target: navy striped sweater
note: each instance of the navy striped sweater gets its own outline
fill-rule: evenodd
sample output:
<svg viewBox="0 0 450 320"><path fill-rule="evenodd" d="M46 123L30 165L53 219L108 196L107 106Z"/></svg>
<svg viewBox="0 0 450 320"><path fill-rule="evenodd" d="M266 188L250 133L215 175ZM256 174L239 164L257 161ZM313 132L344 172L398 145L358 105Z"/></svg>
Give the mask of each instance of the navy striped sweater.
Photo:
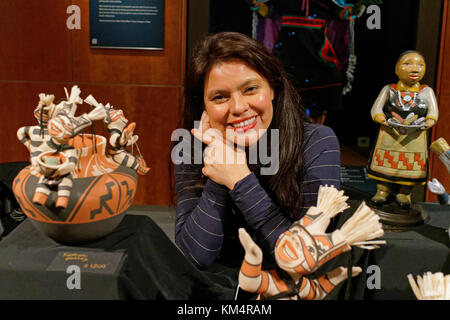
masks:
<svg viewBox="0 0 450 320"><path fill-rule="evenodd" d="M242 261L243 252L238 239L238 227L245 227L265 253L272 255L275 244L280 234L287 230L293 222L277 205L262 186L256 175L252 173L237 183L232 191L208 178L204 186L196 186L196 182L201 178L201 166L181 164L175 166L175 185L177 193L175 236L175 242L188 259L198 267L204 269L210 266L216 261L221 261L226 264L232 260L238 263ZM338 140L331 128L320 125L306 123L303 146L304 174L302 181L302 200L303 204L301 218L309 207L316 204L319 186L327 184L340 188L340 149Z"/></svg>

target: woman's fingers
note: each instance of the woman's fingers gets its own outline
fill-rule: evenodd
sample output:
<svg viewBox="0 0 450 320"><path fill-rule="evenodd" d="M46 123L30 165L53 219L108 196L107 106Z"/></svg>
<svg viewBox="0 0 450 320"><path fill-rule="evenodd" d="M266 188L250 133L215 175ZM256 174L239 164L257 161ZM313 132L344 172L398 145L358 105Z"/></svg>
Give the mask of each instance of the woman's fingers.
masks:
<svg viewBox="0 0 450 320"><path fill-rule="evenodd" d="M205 166L205 167L202 168L202 174L207 177L210 177L209 168Z"/></svg>
<svg viewBox="0 0 450 320"><path fill-rule="evenodd" d="M203 140L203 139L201 131L195 128L194 128L191 130L191 134L195 137L201 141Z"/></svg>
<svg viewBox="0 0 450 320"><path fill-rule="evenodd" d="M202 131L206 132L208 129L212 128L211 126L209 117L206 111L203 111L200 122L200 126L199 127Z"/></svg>
<svg viewBox="0 0 450 320"><path fill-rule="evenodd" d="M222 134L218 129L210 128L207 131L194 128L190 131L195 137L204 143L208 145L215 140L220 141L223 143L223 139Z"/></svg>
<svg viewBox="0 0 450 320"><path fill-rule="evenodd" d="M220 157L221 152L220 151L215 144L212 143L206 147L204 151L204 160L205 164L211 164L216 163L221 164L222 159Z"/></svg>
<svg viewBox="0 0 450 320"><path fill-rule="evenodd" d="M213 141L212 136L207 132L205 132L195 128L191 130L191 132L194 136L195 137L204 143L208 145Z"/></svg>

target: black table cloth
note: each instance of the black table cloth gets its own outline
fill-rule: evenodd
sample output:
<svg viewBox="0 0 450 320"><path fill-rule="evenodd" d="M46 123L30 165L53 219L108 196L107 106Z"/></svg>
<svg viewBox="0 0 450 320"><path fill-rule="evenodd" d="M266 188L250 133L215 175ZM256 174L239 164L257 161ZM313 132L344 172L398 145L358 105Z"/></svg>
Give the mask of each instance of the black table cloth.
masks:
<svg viewBox="0 0 450 320"><path fill-rule="evenodd" d="M235 292L235 283L226 275L208 273L197 270L182 254L159 227L148 216L134 215L126 215L120 225L110 234L104 238L92 243L76 247L60 245L40 233L27 219L0 242L0 299L233 299ZM110 269L103 273L98 271L81 272L81 290L67 288L66 283L71 274L66 273L66 268L72 264L94 263L100 266L99 259L104 261L106 257L100 257L101 253L109 253L108 261ZM88 261L76 260L61 262L59 266L55 267L55 260L65 253L66 258L75 253L79 257L87 257Z"/></svg>
<svg viewBox="0 0 450 320"><path fill-rule="evenodd" d="M359 266L363 269L362 273L355 277L333 293L327 298L377 300L409 300L416 299L407 279L407 274L412 274L415 279L418 275L423 276L423 272L442 272L450 275L450 241L448 231L450 223L450 206L441 206L436 203L421 203L417 206L425 211L428 217L424 224L390 232L387 227L383 238L388 243L375 250L364 250L354 247L351 252L342 254L325 266L325 271L329 270L338 265L352 264ZM362 201L349 201L351 208L342 214L337 225L340 227ZM378 288L373 288L375 282L373 277L375 273L376 268L379 278Z"/></svg>
<svg viewBox="0 0 450 320"><path fill-rule="evenodd" d="M128 214L117 228L110 234L104 238L89 244L74 247L61 245L48 238L35 229L28 218L0 242L0 299L203 299L234 299L239 269L216 265L207 271L199 271L190 263L151 218L141 215ZM386 232L387 245L372 251L355 248L324 265L312 277L317 276L340 265L345 266L357 265L363 268L362 274L344 282L325 299L415 299L406 276L410 273L416 276L428 271L450 273L448 227L450 223L450 208L428 203L420 205L429 213L429 218L424 225L410 228L401 232ZM81 272L81 290L67 288L67 282L70 275L65 271L70 264L77 264L83 269L83 265L108 266L103 270L88 268L86 272ZM380 273L380 289L370 289L367 284L372 274L367 272L369 266L378 266ZM360 202L352 201L351 208L341 215L336 225L340 226L350 216ZM70 260L75 253L78 260ZM249 298L248 294L240 297Z"/></svg>

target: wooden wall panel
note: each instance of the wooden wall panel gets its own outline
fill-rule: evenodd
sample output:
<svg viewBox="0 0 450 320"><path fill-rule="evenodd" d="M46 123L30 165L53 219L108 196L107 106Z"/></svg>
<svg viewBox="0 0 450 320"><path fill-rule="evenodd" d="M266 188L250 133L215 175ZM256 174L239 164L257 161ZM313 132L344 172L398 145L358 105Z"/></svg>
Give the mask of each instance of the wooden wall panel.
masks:
<svg viewBox="0 0 450 320"><path fill-rule="evenodd" d="M109 102L115 106L123 108L127 117L137 123L136 133L140 136L138 145L151 170L147 176L140 177L138 190L135 200L135 204L170 205L170 180L169 171L171 146L170 135L177 126L181 108L181 94L183 89L186 43L186 0L165 0L165 49L161 51L94 49L89 48L89 0L0 0L0 6L0 62L0 125L2 129L2 151L0 155L0 162L23 161L29 158L27 151L16 138L16 133L19 127L36 123L32 113L38 101L38 94L42 92L55 94L57 100L64 97L64 87L70 88L74 84L80 85L83 98L92 93L99 101ZM81 30L69 30L66 26L66 21L69 16L66 12L67 7L72 4L78 5L81 10ZM94 127L96 133L107 134L101 124ZM79 112L89 111L89 105L79 106Z"/></svg>
<svg viewBox="0 0 450 320"><path fill-rule="evenodd" d="M72 54L70 33L66 27L66 9L71 0L0 0L0 37L1 41L0 50L0 80L62 81L72 81Z"/></svg>
<svg viewBox="0 0 450 320"><path fill-rule="evenodd" d="M436 93L439 97L440 94L450 94L450 78L449 74L450 68L450 59L448 56L450 52L450 21L448 21L450 12L449 13L450 7L448 3L448 0L444 0L442 19L440 51L439 56L438 77L436 87Z"/></svg>
<svg viewBox="0 0 450 320"><path fill-rule="evenodd" d="M73 33L74 69L74 81L79 82L112 83L125 83L171 85L180 85L182 81L182 69L185 61L180 58L185 55L182 34L185 10L184 1L176 0L165 1L165 35L164 39L165 50L161 51L114 49L91 49L89 45L89 0L73 0L74 4L79 4L82 14L82 29Z"/></svg>
<svg viewBox="0 0 450 320"><path fill-rule="evenodd" d="M438 123L434 129L431 141L435 141L437 139L441 137L445 138L448 143L450 143L450 94L443 94L441 93L438 98L439 108L440 113ZM435 178L441 182L448 192L450 192L450 177L445 166L440 160L437 155L430 151L430 164L431 162L430 171L430 179ZM430 201L434 202L437 201L437 196L433 194L427 190L426 201Z"/></svg>
<svg viewBox="0 0 450 320"><path fill-rule="evenodd" d="M64 90L61 85L49 83L4 83L0 82L0 123L2 135L0 158L0 162L29 161L29 154L26 148L19 141L16 134L18 129L23 126L37 125L37 121L33 116L33 111L39 101L38 93L53 93L57 97L64 97Z"/></svg>
<svg viewBox="0 0 450 320"><path fill-rule="evenodd" d="M170 204L169 172L171 143L170 138L173 130L177 128L181 89L174 87L154 87L111 85L82 85L83 96L91 93L101 104L109 102L117 108L123 109L126 116L130 121L136 122L135 134L139 135L138 146L151 170L146 176L139 176L138 189L134 203L139 204L166 205ZM104 129L96 126L96 133L108 136ZM85 110L80 108L80 112L89 110L84 106ZM136 148L134 153L137 154Z"/></svg>
<svg viewBox="0 0 450 320"><path fill-rule="evenodd" d="M444 0L442 20L441 36L438 71L436 90L436 94L439 107L439 118L437 124L433 129L432 134L431 141L434 141L439 138L442 137L446 139L449 144L450 142L450 59L450 9L449 0ZM449 193L450 191L450 176L445 167L436 155L430 151L430 179L435 178L439 180L444 186ZM426 197L426 201L437 202L437 197L427 190Z"/></svg>

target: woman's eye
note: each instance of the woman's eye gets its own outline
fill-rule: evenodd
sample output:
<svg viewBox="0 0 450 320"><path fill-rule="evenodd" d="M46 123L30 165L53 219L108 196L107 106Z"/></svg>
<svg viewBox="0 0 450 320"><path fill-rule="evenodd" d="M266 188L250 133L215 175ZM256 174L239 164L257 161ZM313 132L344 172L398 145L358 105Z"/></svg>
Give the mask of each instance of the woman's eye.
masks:
<svg viewBox="0 0 450 320"><path fill-rule="evenodd" d="M224 99L224 96L222 95L216 95L218 96L214 96L212 100L215 101L219 101Z"/></svg>
<svg viewBox="0 0 450 320"><path fill-rule="evenodd" d="M249 93L253 92L257 90L257 86L251 86L253 87L249 87L245 89L245 92Z"/></svg>

